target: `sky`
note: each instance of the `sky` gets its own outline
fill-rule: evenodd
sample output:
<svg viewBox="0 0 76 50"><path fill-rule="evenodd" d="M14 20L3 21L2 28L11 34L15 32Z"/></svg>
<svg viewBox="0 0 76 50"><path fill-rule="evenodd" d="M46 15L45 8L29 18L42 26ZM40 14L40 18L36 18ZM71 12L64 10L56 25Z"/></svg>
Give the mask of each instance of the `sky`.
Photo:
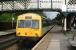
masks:
<svg viewBox="0 0 76 50"><path fill-rule="evenodd" d="M43 12L47 17L48 18L53 19L57 16L58 12L49 11L45 11Z"/></svg>

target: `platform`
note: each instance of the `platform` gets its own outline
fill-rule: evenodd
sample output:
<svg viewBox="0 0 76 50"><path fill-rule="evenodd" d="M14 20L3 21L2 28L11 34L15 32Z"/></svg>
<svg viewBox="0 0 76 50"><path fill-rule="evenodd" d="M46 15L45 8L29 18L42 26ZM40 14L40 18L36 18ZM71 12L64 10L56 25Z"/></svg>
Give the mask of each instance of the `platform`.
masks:
<svg viewBox="0 0 76 50"><path fill-rule="evenodd" d="M9 34L14 33L15 33L15 29L10 29L12 30L0 31L0 36Z"/></svg>
<svg viewBox="0 0 76 50"><path fill-rule="evenodd" d="M32 49L33 50L68 50L68 46L69 46L68 42L68 38L63 34L61 28L62 30L62 27L56 26L52 29L52 30L43 37Z"/></svg>
<svg viewBox="0 0 76 50"><path fill-rule="evenodd" d="M76 47L76 30L72 30L67 33L69 34L66 34L68 38L70 45Z"/></svg>

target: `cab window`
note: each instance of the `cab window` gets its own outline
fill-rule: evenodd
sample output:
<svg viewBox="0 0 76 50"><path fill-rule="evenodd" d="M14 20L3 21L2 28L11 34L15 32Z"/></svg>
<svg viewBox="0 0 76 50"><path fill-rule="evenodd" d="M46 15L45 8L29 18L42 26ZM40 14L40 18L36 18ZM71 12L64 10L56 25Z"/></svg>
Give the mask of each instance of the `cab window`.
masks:
<svg viewBox="0 0 76 50"><path fill-rule="evenodd" d="M39 20L19 20L18 23L18 28L39 28Z"/></svg>
<svg viewBox="0 0 76 50"><path fill-rule="evenodd" d="M26 21L22 20L19 20L18 23L18 28L24 28L24 22Z"/></svg>
<svg viewBox="0 0 76 50"><path fill-rule="evenodd" d="M29 20L25 20L25 28L30 28L31 26L31 22L33 21Z"/></svg>
<svg viewBox="0 0 76 50"><path fill-rule="evenodd" d="M39 21L37 20L32 20L32 28L39 28Z"/></svg>

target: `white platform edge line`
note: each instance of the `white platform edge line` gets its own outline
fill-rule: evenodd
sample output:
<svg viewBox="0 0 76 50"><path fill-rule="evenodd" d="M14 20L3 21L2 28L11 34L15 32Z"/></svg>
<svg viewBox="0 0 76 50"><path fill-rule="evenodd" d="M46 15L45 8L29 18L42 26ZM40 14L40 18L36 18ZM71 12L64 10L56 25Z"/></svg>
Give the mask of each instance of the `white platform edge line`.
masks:
<svg viewBox="0 0 76 50"><path fill-rule="evenodd" d="M31 50L35 50L39 44L43 41L49 32L37 43Z"/></svg>

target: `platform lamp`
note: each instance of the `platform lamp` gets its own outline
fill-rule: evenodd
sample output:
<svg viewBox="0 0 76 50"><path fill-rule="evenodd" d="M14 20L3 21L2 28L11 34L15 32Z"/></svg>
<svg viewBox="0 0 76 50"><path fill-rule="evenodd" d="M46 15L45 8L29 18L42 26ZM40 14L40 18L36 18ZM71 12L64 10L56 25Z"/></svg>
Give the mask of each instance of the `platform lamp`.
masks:
<svg viewBox="0 0 76 50"><path fill-rule="evenodd" d="M13 30L14 18L14 13L12 13L12 28Z"/></svg>

